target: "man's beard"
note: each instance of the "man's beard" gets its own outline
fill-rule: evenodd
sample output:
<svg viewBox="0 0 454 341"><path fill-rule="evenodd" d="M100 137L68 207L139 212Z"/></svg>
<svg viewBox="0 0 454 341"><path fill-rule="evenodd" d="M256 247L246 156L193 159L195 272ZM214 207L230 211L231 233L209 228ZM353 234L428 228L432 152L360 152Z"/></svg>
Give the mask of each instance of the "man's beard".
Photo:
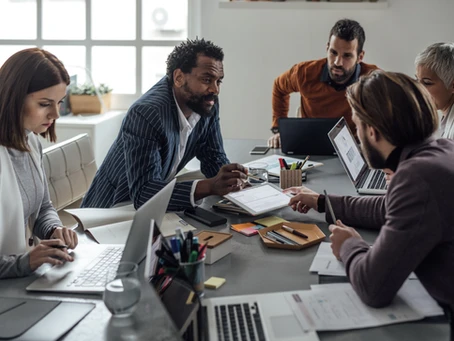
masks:
<svg viewBox="0 0 454 341"><path fill-rule="evenodd" d="M340 67L335 66L333 65L329 67L329 74L331 79L335 82L341 84L347 81L352 76L356 69L356 63L355 66L348 70L347 70L340 66ZM342 75L337 75L332 73L332 69L340 70L344 71Z"/></svg>
<svg viewBox="0 0 454 341"><path fill-rule="evenodd" d="M366 138L362 139L361 140L361 148L365 157L366 160L370 168L377 169L382 169L386 168L385 165L386 160L383 157L370 143Z"/></svg>
<svg viewBox="0 0 454 341"><path fill-rule="evenodd" d="M196 113L204 117L210 117L212 114L212 110L213 106L209 106L206 101L214 100L214 104L218 104L218 96L214 94L208 95L197 95L191 90L187 84L185 84L184 89L190 96L186 103L187 107Z"/></svg>

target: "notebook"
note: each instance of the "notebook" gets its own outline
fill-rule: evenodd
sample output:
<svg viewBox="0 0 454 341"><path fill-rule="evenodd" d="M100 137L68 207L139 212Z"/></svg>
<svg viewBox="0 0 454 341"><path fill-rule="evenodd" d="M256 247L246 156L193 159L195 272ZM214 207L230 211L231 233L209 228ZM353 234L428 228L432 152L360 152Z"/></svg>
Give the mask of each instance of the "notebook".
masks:
<svg viewBox="0 0 454 341"><path fill-rule="evenodd" d="M153 218L158 225L161 224L171 197L176 180L174 179L138 209L134 216L133 222L125 245L119 244L81 244L71 253L75 260L59 266L55 266L51 268L26 288L29 291L45 291L79 293L89 293L104 292L106 273L108 265L116 263L120 261L128 261L139 263L145 258L147 250L147 238L142 237L148 234L150 222Z"/></svg>
<svg viewBox="0 0 454 341"><path fill-rule="evenodd" d="M243 340L304 341L315 341L319 340L315 331L309 331L307 327L303 328L297 315L302 313L293 307L284 295L284 292L278 293L237 296L230 296L218 298L204 299L202 303L185 277L184 273L180 272L170 282L162 292L153 285L164 306L178 329L184 340L198 340L203 333L206 340L215 341ZM150 232L151 239L148 246L146 266L144 276L150 280L150 275L155 273L158 260L155 251L163 245L168 248L167 244L159 235L159 230L155 225L154 232ZM203 305L206 309L200 309Z"/></svg>
<svg viewBox="0 0 454 341"><path fill-rule="evenodd" d="M283 153L290 155L334 155L335 151L327 135L327 134L337 122L339 118L279 118L279 128L281 143L281 149Z"/></svg>
<svg viewBox="0 0 454 341"><path fill-rule="evenodd" d="M349 177L359 194L385 194L387 186L386 183L384 171L369 168L367 163L363 156L359 147L344 118L341 118L328 134L328 136L338 155Z"/></svg>

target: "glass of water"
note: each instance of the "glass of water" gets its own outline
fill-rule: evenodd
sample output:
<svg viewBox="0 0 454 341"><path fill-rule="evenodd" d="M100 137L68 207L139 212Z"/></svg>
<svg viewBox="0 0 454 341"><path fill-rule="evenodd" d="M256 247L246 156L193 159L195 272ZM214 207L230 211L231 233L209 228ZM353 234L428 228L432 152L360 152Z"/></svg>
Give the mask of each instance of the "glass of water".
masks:
<svg viewBox="0 0 454 341"><path fill-rule="evenodd" d="M120 263L110 265L107 272L106 285L103 298L105 305L114 316L119 317L125 317L131 315L134 311L140 299L141 294L140 283L138 276L138 264L131 262L118 262Z"/></svg>

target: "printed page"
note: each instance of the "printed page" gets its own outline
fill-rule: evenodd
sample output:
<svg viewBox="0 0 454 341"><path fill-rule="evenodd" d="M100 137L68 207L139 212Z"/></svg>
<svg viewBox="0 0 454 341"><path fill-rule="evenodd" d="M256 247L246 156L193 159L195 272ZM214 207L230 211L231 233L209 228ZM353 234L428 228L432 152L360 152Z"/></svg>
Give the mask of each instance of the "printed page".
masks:
<svg viewBox="0 0 454 341"><path fill-rule="evenodd" d="M163 237L166 237L175 236L175 231L176 227L181 227L184 233L185 232L196 230L196 228L174 213L166 213L160 228L159 228L161 233Z"/></svg>
<svg viewBox="0 0 454 341"><path fill-rule="evenodd" d="M84 229L89 229L98 226L120 222L130 220L132 220L134 216L136 211L131 203L131 205L113 208L88 208L66 209L64 211L72 215Z"/></svg>
<svg viewBox="0 0 454 341"><path fill-rule="evenodd" d="M331 247L331 243L327 242L321 242L309 270L311 272L316 272L320 275L339 276L347 276L346 273L344 264L341 261L337 260L332 251ZM407 279L417 279L416 275L412 272Z"/></svg>
<svg viewBox="0 0 454 341"><path fill-rule="evenodd" d="M129 234L130 229L132 224L132 220L129 220L116 223L93 227L87 230L99 244L125 244Z"/></svg>
<svg viewBox="0 0 454 341"><path fill-rule="evenodd" d="M285 293L285 298L291 306L302 325L307 325L312 329L319 331L340 330L359 329L422 319L424 316L415 310L405 302L399 295L390 306L378 309L372 308L364 304L351 286L341 285L336 289L337 284L331 284L328 289L328 285L319 286L316 290L302 291L291 293Z"/></svg>
<svg viewBox="0 0 454 341"><path fill-rule="evenodd" d="M284 193L278 188L266 182L265 184L256 186L226 195L225 197L254 215L257 215L287 206L291 197Z"/></svg>

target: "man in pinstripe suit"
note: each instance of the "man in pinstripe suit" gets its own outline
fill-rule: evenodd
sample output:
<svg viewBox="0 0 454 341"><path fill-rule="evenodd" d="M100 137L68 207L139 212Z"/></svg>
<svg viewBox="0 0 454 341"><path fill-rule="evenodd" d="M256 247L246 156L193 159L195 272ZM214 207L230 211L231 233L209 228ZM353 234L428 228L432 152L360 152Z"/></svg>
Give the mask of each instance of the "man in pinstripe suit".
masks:
<svg viewBox="0 0 454 341"><path fill-rule="evenodd" d="M82 203L82 207L96 207L107 208L125 202L132 202L137 209L160 190L195 156L200 160L202 172L207 179L177 183L167 210L175 211L195 206L198 201L209 195L222 195L241 189L243 182L247 177L247 170L239 164L230 164L225 153L220 129L218 96L223 76L223 50L211 42L201 39L184 41L172 51L167 60L167 75L162 79L131 106L122 124L119 134L98 171L93 182Z"/></svg>

